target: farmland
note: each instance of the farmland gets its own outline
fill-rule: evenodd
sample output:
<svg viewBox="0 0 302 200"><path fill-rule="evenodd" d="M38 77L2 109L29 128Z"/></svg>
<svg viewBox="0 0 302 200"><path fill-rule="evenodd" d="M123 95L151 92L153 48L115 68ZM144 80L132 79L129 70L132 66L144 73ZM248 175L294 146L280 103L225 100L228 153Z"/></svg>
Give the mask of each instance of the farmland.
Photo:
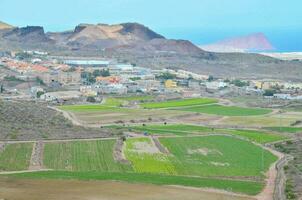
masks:
<svg viewBox="0 0 302 200"><path fill-rule="evenodd" d="M262 144L279 141L289 138L283 135L272 133L270 133L266 131L251 130L235 129L228 129L223 131L226 133L228 133L234 135L240 136L248 139L252 141L257 143Z"/></svg>
<svg viewBox="0 0 302 200"><path fill-rule="evenodd" d="M134 126L130 127L130 130L138 131L142 132L146 132L149 134L169 135L187 135L194 134L207 133L213 131L213 129L208 127L191 125L181 124L161 125L154 125L150 124L152 125L140 126Z"/></svg>
<svg viewBox="0 0 302 200"><path fill-rule="evenodd" d="M262 144L279 141L283 140L287 138L286 136L275 133L270 133L269 130L262 131L262 130L235 129L213 128L202 126L183 124L158 125L150 125L140 126L134 126L128 127L125 129L138 132L151 134L152 135L174 135L178 136L193 135L216 134L228 134L241 137L249 140L255 142ZM112 127L115 128L124 128L122 127Z"/></svg>
<svg viewBox="0 0 302 200"><path fill-rule="evenodd" d="M273 111L268 109L254 108L247 108L232 106L212 105L206 105L202 106L197 106L185 108L180 109L184 111L210 114L216 115L229 116L242 116L259 115L263 115L271 112Z"/></svg>
<svg viewBox="0 0 302 200"><path fill-rule="evenodd" d="M221 136L206 136L204 137L182 138L160 138L160 142L167 147L170 153L173 154L175 159L172 160L178 174L186 175L209 176L253 176L261 177L263 172L267 171L269 167L277 158L270 153L246 141L239 140L231 137ZM260 158L263 152L263 159Z"/></svg>
<svg viewBox="0 0 302 200"><path fill-rule="evenodd" d="M285 112L281 114L277 113L272 113L265 116L260 116L262 115L256 116L231 116L220 121L219 123L222 125L234 125L244 127L290 127L292 123L293 124L300 120L301 120L302 114L301 112Z"/></svg>
<svg viewBox="0 0 302 200"><path fill-rule="evenodd" d="M115 144L115 140L103 140L101 141L89 141L58 143L46 143L44 151L44 164L47 168L59 170L76 171L101 171L99 172L110 171L112 172L117 171L132 171L130 166L117 163L113 158L113 149Z"/></svg>
<svg viewBox="0 0 302 200"><path fill-rule="evenodd" d="M259 193L262 189L264 185L260 182L247 181L229 180L220 180L208 178L191 177L183 176L174 176L159 174L150 174L128 173L118 173L90 172L78 172L56 171L50 171L46 172L25 173L12 175L12 177L18 178L31 179L59 179L80 180L89 181L88 183L94 180L101 180L106 181L114 180L126 182L139 185L148 184L152 184L161 186L161 188L165 185L180 185L198 188L215 188L227 191L238 193L251 195L255 195ZM199 194L202 191L197 190ZM84 185L88 184L84 181Z"/></svg>
<svg viewBox="0 0 302 200"><path fill-rule="evenodd" d="M198 187L209 187L247 194L253 195L259 193L263 187L263 174L276 159L271 153L247 141L228 136L219 135L205 136L177 136L173 137L159 137L160 144L167 149L169 153L165 153L161 152L150 137L127 138L124 147L124 156L131 164L123 164L114 160L113 153L116 140L107 139L103 140L58 142L56 141L45 142L44 149L43 163L45 168L55 170L47 172L26 173L13 175L14 177L25 178L69 179L92 180L117 180L135 183L148 183L162 185L180 185ZM207 131L209 128L189 125L170 125L169 129L177 129L181 131ZM27 154L30 155L32 146L31 144ZM20 148L14 145L15 152Z"/></svg>
<svg viewBox="0 0 302 200"><path fill-rule="evenodd" d="M278 132L287 133L302 133L302 127L267 127L266 129Z"/></svg>
<svg viewBox="0 0 302 200"><path fill-rule="evenodd" d="M299 130L284 128L284 131L279 131L272 128L249 128L245 125L236 127L227 121L257 118L265 119L269 116L280 116L270 109L252 108L219 105L217 99L200 98L154 102L155 98L150 96L140 96L138 97L113 97L107 98L100 104L65 105L57 107L84 125L92 125L100 130L106 130L110 132L113 138L101 139L97 136L95 139L43 140L41 169L50 169L50 171L16 174L11 176L18 178L72 179L87 180L114 180L135 183L146 183L158 185L175 185L197 187L205 187L219 189L251 195L258 194L265 186L264 175L272 164L277 160L276 156L261 147L260 145L288 139L288 132L294 132ZM10 171L28 169L33 144L27 143L28 149L17 143L11 146L6 146L4 151L0 153L0 164L1 170ZM282 114L298 117L297 113L290 112ZM79 138L90 138L84 133ZM196 120L183 122L185 118ZM122 159L117 158L117 151ZM18 167L12 168L13 165Z"/></svg>
<svg viewBox="0 0 302 200"><path fill-rule="evenodd" d="M180 111L172 110L166 111L168 110L146 110L130 108L118 107L113 107L100 104L98 105L73 105L60 107L60 108L73 114L76 118L78 120L86 124L110 124L119 122L136 122L145 121L147 122L151 120L158 121L164 118L169 118L185 114Z"/></svg>
<svg viewBox="0 0 302 200"><path fill-rule="evenodd" d="M219 102L215 99L205 98L195 98L191 99L173 100L161 102L157 102L145 103L141 104L141 107L149 109L167 108L182 107L187 106L202 105L215 103Z"/></svg>
<svg viewBox="0 0 302 200"><path fill-rule="evenodd" d="M21 143L19 144L8 144L2 152L0 150L0 171L13 171L24 170L28 169L32 151L33 145L32 143Z"/></svg>
<svg viewBox="0 0 302 200"><path fill-rule="evenodd" d="M149 138L137 138L133 139L128 139L126 143L126 147L125 154L126 157L132 164L135 172L142 173L154 173L175 174L175 170L173 165L171 164L170 160L170 156L163 154L160 152L158 150Z"/></svg>

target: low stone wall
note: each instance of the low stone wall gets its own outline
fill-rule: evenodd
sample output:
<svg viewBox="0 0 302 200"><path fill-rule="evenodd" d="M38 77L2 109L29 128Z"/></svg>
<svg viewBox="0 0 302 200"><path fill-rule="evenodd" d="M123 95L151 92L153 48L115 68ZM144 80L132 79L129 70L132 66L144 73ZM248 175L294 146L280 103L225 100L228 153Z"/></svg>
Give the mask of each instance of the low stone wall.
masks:
<svg viewBox="0 0 302 200"><path fill-rule="evenodd" d="M292 156L286 155L286 156L279 160L277 164L276 163L277 176L275 182L275 188L273 198L273 200L286 200L285 188L286 186L286 176L284 171L284 167L286 166L289 161L293 159Z"/></svg>

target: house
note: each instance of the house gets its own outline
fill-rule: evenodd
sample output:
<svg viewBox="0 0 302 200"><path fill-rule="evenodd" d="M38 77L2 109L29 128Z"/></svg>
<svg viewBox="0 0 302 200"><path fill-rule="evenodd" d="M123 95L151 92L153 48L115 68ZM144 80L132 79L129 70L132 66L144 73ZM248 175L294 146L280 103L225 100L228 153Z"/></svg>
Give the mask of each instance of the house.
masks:
<svg viewBox="0 0 302 200"><path fill-rule="evenodd" d="M86 66L91 67L108 67L111 62L112 61L104 60L65 60L64 63L65 64L73 66L83 66L88 67Z"/></svg>
<svg viewBox="0 0 302 200"><path fill-rule="evenodd" d="M69 72L57 71L53 71L55 72L46 73L42 73L38 74L38 77L47 85L49 85L53 83L53 82L57 82L63 85L75 85L80 84L81 80L81 74L79 71Z"/></svg>
<svg viewBox="0 0 302 200"><path fill-rule="evenodd" d="M41 100L48 101L59 101L57 102L65 101L73 99L76 99L81 97L81 93L77 91L61 91L57 92L51 92L43 94L40 97Z"/></svg>
<svg viewBox="0 0 302 200"><path fill-rule="evenodd" d="M94 88L90 85L88 86L82 86L80 87L80 91L83 96L97 96L97 92L92 89Z"/></svg>
<svg viewBox="0 0 302 200"><path fill-rule="evenodd" d="M289 99L291 99L291 94L285 94L280 93L272 95L274 96L274 98L286 100Z"/></svg>
<svg viewBox="0 0 302 200"><path fill-rule="evenodd" d="M216 90L224 88L228 86L228 83L227 83L220 81L214 81L210 82L206 82L206 88L209 89Z"/></svg>
<svg viewBox="0 0 302 200"><path fill-rule="evenodd" d="M160 86L161 86L160 81L154 80L138 80L134 82L138 83L137 84L138 88L138 90L145 92L148 92L155 91L159 90Z"/></svg>
<svg viewBox="0 0 302 200"><path fill-rule="evenodd" d="M121 84L97 84L93 86L92 90L100 94L118 94L122 95L123 94L127 94L127 87Z"/></svg>
<svg viewBox="0 0 302 200"><path fill-rule="evenodd" d="M192 89L200 89L201 85L200 87L200 82L198 81L193 80L189 80L188 83L188 87Z"/></svg>
<svg viewBox="0 0 302 200"><path fill-rule="evenodd" d="M164 84L166 88L176 88L177 86L177 82L169 79L170 80L166 80Z"/></svg>
<svg viewBox="0 0 302 200"><path fill-rule="evenodd" d="M31 87L30 92L32 97L34 98L38 97L37 94L39 93L43 94L41 93L44 93L44 89L41 87L37 86L35 87Z"/></svg>
<svg viewBox="0 0 302 200"><path fill-rule="evenodd" d="M116 84L120 83L121 79L120 77L116 76L110 76L106 77L98 76L97 78L96 76L96 81L97 83L112 84Z"/></svg>

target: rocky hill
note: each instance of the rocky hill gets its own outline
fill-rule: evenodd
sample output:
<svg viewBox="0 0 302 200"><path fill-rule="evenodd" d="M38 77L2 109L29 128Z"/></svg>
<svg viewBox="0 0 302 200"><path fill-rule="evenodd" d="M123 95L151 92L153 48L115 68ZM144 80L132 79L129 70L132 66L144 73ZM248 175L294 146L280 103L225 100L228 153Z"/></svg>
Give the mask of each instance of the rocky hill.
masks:
<svg viewBox="0 0 302 200"><path fill-rule="evenodd" d="M103 49L110 48L122 45L138 44L137 43L149 41L153 39L164 39L164 37L154 32L148 28L142 25L135 23L126 23L124 24L111 25L103 24L92 25L90 24L81 24L76 27L73 32L53 33L49 33L47 34L49 38L55 41L57 45L62 46L68 47L74 49Z"/></svg>
<svg viewBox="0 0 302 200"><path fill-rule="evenodd" d="M205 45L201 46L201 48L207 51L216 52L242 52L259 51L263 51L274 50L273 46L268 39L263 33L255 33L245 36L243 36L231 38L226 39L213 44Z"/></svg>

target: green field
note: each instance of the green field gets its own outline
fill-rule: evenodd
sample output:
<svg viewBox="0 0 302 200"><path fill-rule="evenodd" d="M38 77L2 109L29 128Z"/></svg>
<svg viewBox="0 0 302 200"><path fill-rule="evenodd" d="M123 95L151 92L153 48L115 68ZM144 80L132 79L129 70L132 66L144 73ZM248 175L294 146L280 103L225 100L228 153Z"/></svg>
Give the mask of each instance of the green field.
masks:
<svg viewBox="0 0 302 200"><path fill-rule="evenodd" d="M180 109L180 110L192 112L203 113L216 115L227 116L245 116L258 115L262 115L267 114L272 112L273 111L268 109L254 108L247 108L232 106L212 105L206 105L202 106L197 106L185 108Z"/></svg>
<svg viewBox="0 0 302 200"><path fill-rule="evenodd" d="M220 121L221 126L222 125L230 125L248 127L290 127L291 124L295 123L300 120L301 120L302 116L302 113L298 112L286 112L281 114L279 113L272 113L266 116L261 115L247 116L231 116Z"/></svg>
<svg viewBox="0 0 302 200"><path fill-rule="evenodd" d="M228 133L234 135L240 136L248 139L254 142L261 143L259 144L263 144L280 141L287 139L287 137L282 135L271 133L263 131L249 130L239 130L231 129L227 129L223 131L226 133Z"/></svg>
<svg viewBox="0 0 302 200"><path fill-rule="evenodd" d="M121 164L114 161L113 154L113 150L116 140L103 140L101 141L82 141L76 142L46 143L44 151L44 164L47 168L52 169L60 170L77 171L90 171L109 172L132 171L131 166Z"/></svg>
<svg viewBox="0 0 302 200"><path fill-rule="evenodd" d="M129 131L134 131L143 133L147 133L153 135L172 135L183 136L188 135L221 134L229 134L242 137L254 142L262 144L279 141L286 139L288 137L275 133L271 133L267 131L250 130L230 129L225 129L213 128L202 126L182 124L170 124L166 125L153 125L137 126L133 126L125 128L123 127L113 126L110 128L123 128Z"/></svg>
<svg viewBox="0 0 302 200"><path fill-rule="evenodd" d="M104 101L104 103L94 104L73 105L69 105L59 106L59 108L66 111L81 112L96 111L100 111L113 110L113 111L117 110L122 109L121 106L129 104L129 102L136 101L144 101L151 100L155 97L151 96L131 96L127 97L114 97L106 98Z"/></svg>
<svg viewBox="0 0 302 200"><path fill-rule="evenodd" d="M180 185L196 187L207 187L220 189L247 194L254 195L260 192L263 188L264 182L259 180L264 178L264 173L276 159L274 155L258 146L247 141L228 136L208 135L210 136L166 137L159 138L161 144L169 150L169 153L161 153L153 142L150 137L138 138L128 138L125 143L124 150L125 157L130 161L131 165L121 164L114 161L113 154L113 150L116 140L77 141L71 142L49 142L45 143L44 152L44 167L55 171L17 174L11 176L22 178L46 178L69 179L96 180L112 180L125 181L133 183L148 183L162 185ZM208 130L206 127L202 127L189 125L167 125L161 129L172 129L186 132L194 131L198 132ZM26 151L31 152L32 144L21 144L12 148L14 152L25 153L24 146L30 145ZM10 148L6 148L9 154L1 155L1 160L10 158L9 155L15 155ZM242 177L259 178L256 182ZM222 177L230 178L237 177L241 180L222 179ZM28 156L25 170L28 166L28 162L31 154L27 152Z"/></svg>
<svg viewBox="0 0 302 200"><path fill-rule="evenodd" d="M150 95L145 95L141 96L137 96L121 97L115 97L118 99L126 101L150 101L154 99L154 97Z"/></svg>
<svg viewBox="0 0 302 200"><path fill-rule="evenodd" d="M110 180L123 181L133 183L146 183L160 185L179 185L200 188L200 187L221 189L222 190L250 195L255 195L261 192L263 188L264 184L260 182L245 181L227 180L220 180L208 178L191 177L179 176L174 176L150 174L121 173L117 173L89 172L77 172L55 171L50 171L46 172L42 172L28 173L9 175L18 178L23 178L30 179L34 178L39 179L66 179L89 180Z"/></svg>
<svg viewBox="0 0 302 200"><path fill-rule="evenodd" d="M171 163L170 160L170 156L161 153L157 151L157 149L153 144L150 139L151 138L136 138L132 139L128 139L126 142L126 146L125 153L126 158L132 163L134 171L140 173L153 173L174 174L176 173L174 167Z"/></svg>
<svg viewBox="0 0 302 200"><path fill-rule="evenodd" d="M287 133L302 133L302 127L267 127L266 129L278 132Z"/></svg>
<svg viewBox="0 0 302 200"><path fill-rule="evenodd" d="M159 134L166 135L185 135L196 134L212 132L214 130L213 129L208 127L191 125L181 124L174 124L170 125L154 125L138 126L134 126L129 129L131 130L143 132L147 132L149 134L154 134L161 135Z"/></svg>
<svg viewBox="0 0 302 200"><path fill-rule="evenodd" d="M210 104L219 102L215 99L207 98L193 98L191 99L173 100L161 102L157 102L145 103L141 104L141 107L148 109L168 108L190 106L203 105Z"/></svg>
<svg viewBox="0 0 302 200"><path fill-rule="evenodd" d="M264 172L266 172L271 164L277 160L277 158L269 152L247 141L245 141L231 137L225 136L206 136L202 137L191 137L169 138L160 138L160 142L167 147L170 153L174 155L171 161L174 165L178 175L214 176L253 176L262 177Z"/></svg>
<svg viewBox="0 0 302 200"><path fill-rule="evenodd" d="M32 143L21 143L17 144L8 144L5 148L3 152L0 152L0 171L13 171L26 170L28 169L31 157L33 145Z"/></svg>
<svg viewBox="0 0 302 200"><path fill-rule="evenodd" d="M83 105L71 105L59 106L58 108L66 111L79 112L85 112L102 111L112 111L121 109L119 108L110 106L103 104L85 104ZM111 102L109 103L113 104L113 102Z"/></svg>

